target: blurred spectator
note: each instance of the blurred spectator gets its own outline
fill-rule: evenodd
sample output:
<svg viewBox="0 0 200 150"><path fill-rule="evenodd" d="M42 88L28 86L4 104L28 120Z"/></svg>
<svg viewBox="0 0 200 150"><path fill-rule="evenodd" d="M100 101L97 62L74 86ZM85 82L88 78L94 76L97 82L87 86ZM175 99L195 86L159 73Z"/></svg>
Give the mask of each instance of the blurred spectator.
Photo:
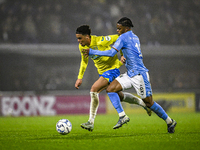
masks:
<svg viewBox="0 0 200 150"><path fill-rule="evenodd" d="M24 31L24 37L25 35L24 42L27 43L37 43L38 39L37 41L37 32L36 28L35 23L33 20L32 16L31 15L27 15L24 21L23 27Z"/></svg>
<svg viewBox="0 0 200 150"><path fill-rule="evenodd" d="M141 44L146 45L200 45L200 8L200 0L190 0L192 1L184 0L161 0L147 1L133 0L135 1L127 0L96 0L92 1L88 0L84 0L80 1L76 0L71 1L69 0L61 0L57 1L51 0L31 0L27 1L23 0L4 0L0 5L0 43L64 43L72 44L75 42L74 38L74 34L75 27L85 24L89 24L93 30L94 34L99 35L116 34L116 23L121 16L126 16L132 18L134 26L133 31L140 36ZM66 33L70 33L67 37ZM63 27L66 25L67 23L67 27ZM65 41L64 38L68 38Z"/></svg>

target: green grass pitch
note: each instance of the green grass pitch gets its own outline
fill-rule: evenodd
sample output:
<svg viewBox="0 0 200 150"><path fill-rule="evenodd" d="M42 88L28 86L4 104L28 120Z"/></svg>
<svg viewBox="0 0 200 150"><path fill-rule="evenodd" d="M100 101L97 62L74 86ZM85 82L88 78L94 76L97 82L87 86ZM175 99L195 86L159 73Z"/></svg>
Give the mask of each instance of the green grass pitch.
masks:
<svg viewBox="0 0 200 150"><path fill-rule="evenodd" d="M110 115L97 115L93 132L90 132L81 128L80 124L88 120L88 115L69 115L57 116L35 117L0 117L0 150L52 150L56 149L61 150L142 150L146 149L151 150L195 150L200 148L200 113L169 113L170 117L174 118L177 122L176 130L174 134L167 133L167 127L164 121L159 118L154 114L150 117L146 114L128 114L131 119L129 123L124 125L122 128L115 130L111 128L118 122L118 114ZM60 135L56 130L56 123L58 120L64 118L69 119L72 123L72 131L67 135Z"/></svg>

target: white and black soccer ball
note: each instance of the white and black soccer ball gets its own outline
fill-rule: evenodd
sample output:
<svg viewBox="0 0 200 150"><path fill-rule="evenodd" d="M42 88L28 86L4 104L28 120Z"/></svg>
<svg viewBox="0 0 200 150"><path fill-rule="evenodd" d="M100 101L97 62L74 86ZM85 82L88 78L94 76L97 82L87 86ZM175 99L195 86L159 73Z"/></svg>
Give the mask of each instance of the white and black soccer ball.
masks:
<svg viewBox="0 0 200 150"><path fill-rule="evenodd" d="M62 119L58 121L56 125L56 128L57 132L63 135L65 135L71 132L72 128L72 126L71 122L67 119Z"/></svg>

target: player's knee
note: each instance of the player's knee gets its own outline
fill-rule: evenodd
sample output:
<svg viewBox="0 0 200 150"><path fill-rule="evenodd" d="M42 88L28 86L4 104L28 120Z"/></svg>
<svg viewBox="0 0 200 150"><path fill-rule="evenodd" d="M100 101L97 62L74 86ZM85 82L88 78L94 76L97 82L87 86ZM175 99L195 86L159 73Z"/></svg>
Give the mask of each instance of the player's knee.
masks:
<svg viewBox="0 0 200 150"><path fill-rule="evenodd" d="M149 102L145 102L146 106L149 108L152 106Z"/></svg>
<svg viewBox="0 0 200 150"><path fill-rule="evenodd" d="M99 88L95 86L92 86L90 90L90 92L98 92Z"/></svg>
<svg viewBox="0 0 200 150"><path fill-rule="evenodd" d="M143 99L142 99L148 108L150 108L154 103L153 98L152 100L152 96L148 96L150 97L147 97Z"/></svg>

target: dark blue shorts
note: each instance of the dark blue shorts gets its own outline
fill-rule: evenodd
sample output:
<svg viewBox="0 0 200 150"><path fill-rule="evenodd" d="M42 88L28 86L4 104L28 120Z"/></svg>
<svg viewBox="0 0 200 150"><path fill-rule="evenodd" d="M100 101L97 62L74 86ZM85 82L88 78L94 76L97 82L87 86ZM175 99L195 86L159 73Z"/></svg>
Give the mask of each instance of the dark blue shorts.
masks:
<svg viewBox="0 0 200 150"><path fill-rule="evenodd" d="M114 79L120 75L120 70L118 69L111 69L113 70L109 70L105 72L101 75L99 73L99 77L101 77L101 76L108 80L109 83L111 83Z"/></svg>

